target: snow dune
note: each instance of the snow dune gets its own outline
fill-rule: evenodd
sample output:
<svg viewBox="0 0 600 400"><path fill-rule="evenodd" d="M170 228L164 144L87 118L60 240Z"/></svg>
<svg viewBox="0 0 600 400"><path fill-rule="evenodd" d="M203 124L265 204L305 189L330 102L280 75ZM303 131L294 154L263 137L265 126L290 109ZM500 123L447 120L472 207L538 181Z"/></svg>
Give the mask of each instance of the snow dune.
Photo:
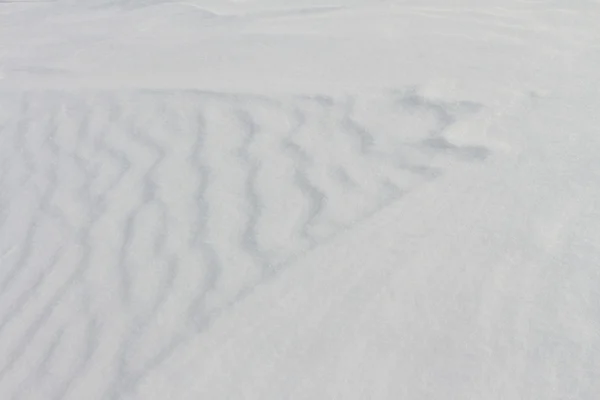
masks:
<svg viewBox="0 0 600 400"><path fill-rule="evenodd" d="M600 205L600 139L598 135L600 98L600 4L592 1L563 2L387 1L108 1L0 2L0 399L596 399L600 394Z"/></svg>

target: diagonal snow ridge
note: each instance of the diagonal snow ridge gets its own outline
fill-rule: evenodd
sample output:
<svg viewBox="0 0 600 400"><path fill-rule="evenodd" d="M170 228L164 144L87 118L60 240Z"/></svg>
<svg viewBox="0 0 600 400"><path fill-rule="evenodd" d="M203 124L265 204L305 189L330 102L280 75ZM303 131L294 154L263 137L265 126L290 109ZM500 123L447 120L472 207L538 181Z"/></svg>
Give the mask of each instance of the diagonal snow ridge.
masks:
<svg viewBox="0 0 600 400"><path fill-rule="evenodd" d="M0 93L0 128L4 134L0 148L0 263L0 391L16 398L62 398L95 393L101 398L117 398L134 390L139 381L169 358L170 354L260 284L316 248L395 203L456 165L484 161L492 150L483 144L459 144L447 132L460 121L480 115L485 106L474 102L433 100L410 87L392 92L361 96L266 96L184 91L73 92L55 91L29 92L12 91Z"/></svg>

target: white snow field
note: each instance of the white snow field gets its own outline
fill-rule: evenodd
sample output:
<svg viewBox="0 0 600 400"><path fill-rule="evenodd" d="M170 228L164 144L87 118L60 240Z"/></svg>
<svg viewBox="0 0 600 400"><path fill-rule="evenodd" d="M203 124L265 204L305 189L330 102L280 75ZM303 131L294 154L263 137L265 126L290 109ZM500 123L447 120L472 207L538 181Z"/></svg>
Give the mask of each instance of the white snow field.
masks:
<svg viewBox="0 0 600 400"><path fill-rule="evenodd" d="M455 399L600 400L600 2L591 0L244 0L100 0L84 1L0 0L0 400L247 400L388 400Z"/></svg>

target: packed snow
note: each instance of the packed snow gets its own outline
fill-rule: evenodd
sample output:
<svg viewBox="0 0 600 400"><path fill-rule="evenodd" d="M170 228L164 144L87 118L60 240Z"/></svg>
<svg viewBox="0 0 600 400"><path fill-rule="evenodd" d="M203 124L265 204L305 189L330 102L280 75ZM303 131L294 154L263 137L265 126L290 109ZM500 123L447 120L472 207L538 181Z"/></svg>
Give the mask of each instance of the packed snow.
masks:
<svg viewBox="0 0 600 400"><path fill-rule="evenodd" d="M0 0L0 399L147 400L279 400L564 399L598 400L600 391L600 2L592 0L244 0Z"/></svg>

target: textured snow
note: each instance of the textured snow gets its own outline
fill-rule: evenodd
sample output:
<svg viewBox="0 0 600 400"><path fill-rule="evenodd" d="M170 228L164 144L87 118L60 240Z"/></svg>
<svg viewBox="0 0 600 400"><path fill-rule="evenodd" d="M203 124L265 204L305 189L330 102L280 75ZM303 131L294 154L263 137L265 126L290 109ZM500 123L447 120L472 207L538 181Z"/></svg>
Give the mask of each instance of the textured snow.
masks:
<svg viewBox="0 0 600 400"><path fill-rule="evenodd" d="M245 399L445 399L599 399L600 393L600 3L596 1L354 0L321 1L115 0L71 1L0 0L0 399L148 400Z"/></svg>

